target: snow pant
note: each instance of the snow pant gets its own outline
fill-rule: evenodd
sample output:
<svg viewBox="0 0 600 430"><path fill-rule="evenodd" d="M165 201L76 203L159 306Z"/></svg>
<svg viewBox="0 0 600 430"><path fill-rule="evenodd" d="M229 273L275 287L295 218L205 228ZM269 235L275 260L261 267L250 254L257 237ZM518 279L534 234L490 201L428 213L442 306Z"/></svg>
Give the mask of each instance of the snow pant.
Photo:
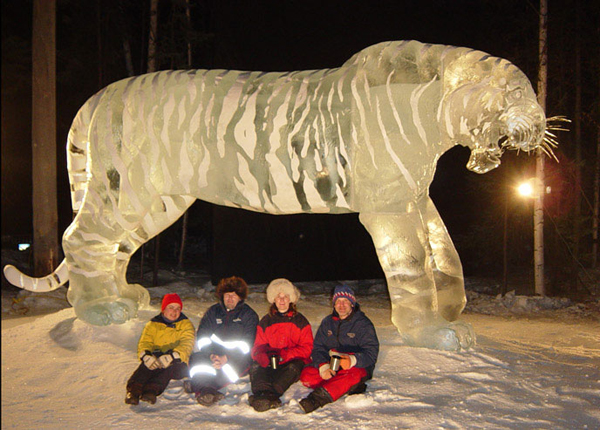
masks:
<svg viewBox="0 0 600 430"><path fill-rule="evenodd" d="M188 367L186 363L182 362L173 363L165 369L161 369L149 370L142 362L129 379L126 386L127 391L135 394L139 396L146 392L150 392L158 396L166 389L171 379L179 380L188 375Z"/></svg>
<svg viewBox="0 0 600 430"><path fill-rule="evenodd" d="M305 365L302 359L295 359L288 362L278 365L276 370L270 367L261 367L258 363L254 362L251 367L250 372L250 379L252 392L256 395L262 392L274 392L280 397L292 384L299 380L300 375Z"/></svg>
<svg viewBox="0 0 600 430"><path fill-rule="evenodd" d="M368 379L366 369L362 368L353 367L347 370L341 369L332 378L325 380L321 377L318 368L310 366L304 368L301 374L300 379L303 385L310 388L316 388L321 387L327 391L334 402L346 393L350 392L360 384L364 382Z"/></svg>
<svg viewBox="0 0 600 430"><path fill-rule="evenodd" d="M208 387L218 390L226 386L240 378L248 374L250 365L248 365L241 369L235 364L231 362L226 363L221 369L215 369L212 365L210 358L204 354L193 353L190 359L189 372L192 392L196 393L200 392L202 388Z"/></svg>

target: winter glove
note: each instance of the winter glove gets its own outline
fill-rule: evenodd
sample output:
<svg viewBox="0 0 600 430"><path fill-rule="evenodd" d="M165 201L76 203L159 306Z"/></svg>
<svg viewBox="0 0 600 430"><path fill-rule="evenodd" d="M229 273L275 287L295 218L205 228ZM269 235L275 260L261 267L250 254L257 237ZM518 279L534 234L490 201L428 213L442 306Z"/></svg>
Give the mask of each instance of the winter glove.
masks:
<svg viewBox="0 0 600 430"><path fill-rule="evenodd" d="M345 370L346 370L354 366L355 366L357 361L355 356L351 355L343 355L340 361L340 367Z"/></svg>
<svg viewBox="0 0 600 430"><path fill-rule="evenodd" d="M147 352L141 358L145 366L150 370L155 370L160 368L160 364L156 358L156 357L152 355L153 354Z"/></svg>
<svg viewBox="0 0 600 430"><path fill-rule="evenodd" d="M335 374L336 373L331 370L329 363L324 363L326 364L322 364L319 368L319 373L322 379L327 380L332 378Z"/></svg>
<svg viewBox="0 0 600 430"><path fill-rule="evenodd" d="M268 354L266 352L262 352L262 353L257 354L256 359L257 363L262 367L264 368L269 367L270 363Z"/></svg>
<svg viewBox="0 0 600 430"><path fill-rule="evenodd" d="M168 368L173 362L181 358L180 357L178 351L165 354L161 355L158 359L160 366L164 369Z"/></svg>
<svg viewBox="0 0 600 430"><path fill-rule="evenodd" d="M344 370L346 370L356 365L357 361L356 357L355 356L351 354L347 354L339 352L334 349L333 349L329 351L329 355L332 356L337 356L341 357L340 362L340 368Z"/></svg>

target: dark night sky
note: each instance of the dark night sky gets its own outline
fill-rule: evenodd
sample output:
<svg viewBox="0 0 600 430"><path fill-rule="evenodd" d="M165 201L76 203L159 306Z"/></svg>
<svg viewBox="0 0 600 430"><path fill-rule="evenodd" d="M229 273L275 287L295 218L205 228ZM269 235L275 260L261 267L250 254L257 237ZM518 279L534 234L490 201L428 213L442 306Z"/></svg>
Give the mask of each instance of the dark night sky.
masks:
<svg viewBox="0 0 600 430"><path fill-rule="evenodd" d="M193 67L272 71L295 70L337 67L361 49L381 41L409 39L475 48L512 61L528 75L535 86L537 62L538 3L524 0L479 0L367 1L345 0L266 1L192 0L195 29L209 34L208 42L195 48ZM142 70L145 32L143 2L130 0L98 0L94 2L59 0L57 18L58 118L60 233L71 220L64 148L69 125L78 108L86 99L103 86L126 76L121 48L122 34L118 23L124 23L133 50L136 75ZM2 235L27 234L31 231L30 174L27 167L30 155L30 94L28 52L30 40L31 0L2 0ZM550 22L549 51L551 76L548 115L565 114L571 116L572 100L573 40L578 29L584 40L584 80L590 89L584 92L584 108L591 113L598 102L598 2L585 2L582 25L575 26L575 0L549 0ZM453 150L442 158L431 193L452 235L462 236L476 213L471 208L487 203L474 193L470 184L472 174L464 168L469 152L461 148ZM103 64L102 85L98 75L97 4L101 5ZM160 19L165 21L171 12L170 1L161 0ZM160 64L160 69L172 68L169 63Z"/></svg>

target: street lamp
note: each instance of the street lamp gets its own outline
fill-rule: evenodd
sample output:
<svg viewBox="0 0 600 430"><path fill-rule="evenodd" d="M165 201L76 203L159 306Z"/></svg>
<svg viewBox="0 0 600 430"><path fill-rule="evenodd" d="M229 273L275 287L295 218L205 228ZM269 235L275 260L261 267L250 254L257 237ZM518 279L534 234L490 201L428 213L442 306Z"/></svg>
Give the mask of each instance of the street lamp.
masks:
<svg viewBox="0 0 600 430"><path fill-rule="evenodd" d="M508 289L508 220L508 204L513 188L511 187L506 193L504 200L504 233L503 238L504 242L503 251L503 272L502 295L506 294ZM532 178L520 183L513 189L516 190L516 194L522 197L534 199L540 192L536 178ZM550 187L546 187L546 193L550 193ZM537 278L537 271L536 274L536 286L539 281Z"/></svg>
<svg viewBox="0 0 600 430"><path fill-rule="evenodd" d="M509 187L505 194L503 236L503 284L501 292L503 296L507 293L508 285L508 276L507 272L508 268L507 245L508 237L508 210L509 200L513 190L513 187ZM521 183L514 188L519 196L531 198L534 193L533 181L531 179Z"/></svg>
<svg viewBox="0 0 600 430"><path fill-rule="evenodd" d="M544 295L543 258L543 239L542 232L538 230L544 227L542 222L540 227L537 220L538 216L534 208L534 272L535 290L536 294ZM543 194L548 194L552 191L549 186L544 188L543 183L536 178L532 178L519 184L516 188L518 194L523 197L535 199L536 207L543 199ZM509 193L507 193L505 200L504 227L504 249L503 262L504 266L503 281L503 289L502 293L505 294L507 289L507 228L508 206Z"/></svg>
<svg viewBox="0 0 600 430"><path fill-rule="evenodd" d="M532 197L534 190L532 183L531 185L532 180L529 180L529 181L521 183L517 188L518 194L524 197Z"/></svg>
<svg viewBox="0 0 600 430"><path fill-rule="evenodd" d="M546 185L545 190L542 186L538 192L538 185L536 178L532 178L527 181L520 184L517 188L519 195L530 198L534 198L538 196L538 193L551 194L551 187Z"/></svg>

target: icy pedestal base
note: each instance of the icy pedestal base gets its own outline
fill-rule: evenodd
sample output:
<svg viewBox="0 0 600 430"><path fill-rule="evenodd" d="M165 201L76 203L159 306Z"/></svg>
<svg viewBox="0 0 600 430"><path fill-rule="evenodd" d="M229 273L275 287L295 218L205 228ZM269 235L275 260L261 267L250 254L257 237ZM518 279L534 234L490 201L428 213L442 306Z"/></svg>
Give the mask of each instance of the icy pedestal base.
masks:
<svg viewBox="0 0 600 430"><path fill-rule="evenodd" d="M459 321L445 324L437 324L425 327L420 330L414 330L409 333L403 335L404 342L409 346L422 347L433 349L449 351L460 351L470 349L476 345L476 336L473 328L471 324Z"/></svg>

